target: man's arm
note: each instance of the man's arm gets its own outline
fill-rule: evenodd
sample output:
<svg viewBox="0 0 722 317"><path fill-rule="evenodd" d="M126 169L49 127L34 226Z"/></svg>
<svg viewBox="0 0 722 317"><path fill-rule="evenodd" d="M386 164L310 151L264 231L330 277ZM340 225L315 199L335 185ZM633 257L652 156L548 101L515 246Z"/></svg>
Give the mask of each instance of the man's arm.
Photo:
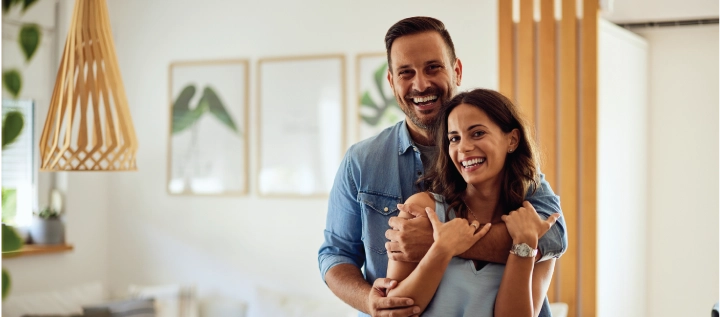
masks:
<svg viewBox="0 0 722 317"><path fill-rule="evenodd" d="M414 307L407 304L408 298L383 298L384 293L378 291L387 288L392 284L390 280L384 279L377 279L374 283L374 288L363 278L360 268L365 262L364 246L361 239L362 227L360 206L356 199L358 191L351 173L351 164L348 152L337 173L330 195L327 215L326 228L324 232L324 241L318 253L319 268L322 277L332 292L343 301L360 311L375 316L382 314L389 316L412 316ZM394 311L385 311L390 309Z"/></svg>
<svg viewBox="0 0 722 317"><path fill-rule="evenodd" d="M404 219L393 216L389 221L391 229L387 231L386 236L391 241L385 245L391 259L398 261L419 262L427 252L433 242L431 225L426 221L419 221L419 219ZM458 256L463 258L505 264L512 245L512 240L506 229L506 225L502 223L492 224L488 233L468 250ZM567 249L566 224L561 216L547 233L539 239L539 250L536 260L542 261L552 258L558 258ZM528 193L526 198L533 206L541 218L545 220L553 213L561 213L561 208L559 200L542 174L540 174L540 186L533 194ZM425 213L420 207L409 205L400 205L399 208L415 216L419 216Z"/></svg>

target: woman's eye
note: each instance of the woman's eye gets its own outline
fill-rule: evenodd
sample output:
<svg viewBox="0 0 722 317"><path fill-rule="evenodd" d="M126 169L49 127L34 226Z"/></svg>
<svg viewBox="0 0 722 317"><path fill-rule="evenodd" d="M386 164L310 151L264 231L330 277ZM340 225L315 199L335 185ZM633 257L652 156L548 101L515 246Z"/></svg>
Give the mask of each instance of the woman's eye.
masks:
<svg viewBox="0 0 722 317"><path fill-rule="evenodd" d="M458 141L458 137L454 136L456 137L451 137L449 140L449 142L453 143Z"/></svg>
<svg viewBox="0 0 722 317"><path fill-rule="evenodd" d="M478 131L474 132L473 136L478 137L480 137L484 135L486 133L483 131Z"/></svg>

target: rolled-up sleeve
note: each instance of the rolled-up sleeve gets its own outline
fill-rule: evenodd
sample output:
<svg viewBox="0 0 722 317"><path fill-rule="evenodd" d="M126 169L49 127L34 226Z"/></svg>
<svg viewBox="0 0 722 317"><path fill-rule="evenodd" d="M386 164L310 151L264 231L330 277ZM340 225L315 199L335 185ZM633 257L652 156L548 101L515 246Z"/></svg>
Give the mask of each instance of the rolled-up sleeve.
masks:
<svg viewBox="0 0 722 317"><path fill-rule="evenodd" d="M540 261L544 261L553 258L559 258L566 250L568 246L568 241L565 221L564 217L560 217L545 235L541 237L538 243L539 252L542 254ZM560 203L560 198L554 193L549 184L544 177L544 173L540 175L540 186L533 194L527 195L527 199L534 207L539 215L543 219L547 219L551 214L556 213L562 214Z"/></svg>
<svg viewBox="0 0 722 317"><path fill-rule="evenodd" d="M343 159L336 176L330 193L324 237L324 241L319 250L318 255L319 269L324 282L328 270L336 265L344 263L352 264L360 268L364 265L365 257L363 243L361 238L362 232L361 213L360 206L357 200L358 191L352 173L352 163L350 157L351 149Z"/></svg>

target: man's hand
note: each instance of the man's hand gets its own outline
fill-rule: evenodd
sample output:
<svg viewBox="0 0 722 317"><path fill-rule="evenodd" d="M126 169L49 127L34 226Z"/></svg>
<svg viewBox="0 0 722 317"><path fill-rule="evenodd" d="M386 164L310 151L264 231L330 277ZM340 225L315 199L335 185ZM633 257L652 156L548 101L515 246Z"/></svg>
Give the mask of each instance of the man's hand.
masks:
<svg viewBox="0 0 722 317"><path fill-rule="evenodd" d="M402 317L417 316L421 309L417 306L413 306L413 299L402 297L386 297L387 290L391 289L397 286L398 283L394 280L386 278L380 278L375 280L368 297L368 311L371 316L376 317Z"/></svg>
<svg viewBox="0 0 722 317"><path fill-rule="evenodd" d="M390 217L389 222L391 229L386 231L385 237L390 240L385 246L388 252L389 258L395 261L410 262L420 262L433 243L433 229L429 220L426 215L424 208L414 205L402 205L400 204L396 206L402 211L411 214L413 218Z"/></svg>

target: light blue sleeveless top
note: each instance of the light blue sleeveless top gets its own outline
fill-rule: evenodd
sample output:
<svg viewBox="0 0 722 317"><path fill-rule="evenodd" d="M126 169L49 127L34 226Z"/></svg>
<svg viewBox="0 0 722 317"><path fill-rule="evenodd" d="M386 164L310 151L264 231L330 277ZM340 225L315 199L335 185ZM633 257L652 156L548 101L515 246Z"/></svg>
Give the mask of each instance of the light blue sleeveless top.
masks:
<svg viewBox="0 0 722 317"><path fill-rule="evenodd" d="M505 266L500 264L488 263L480 271L476 270L473 260L468 260L453 256L446 270L435 295L421 316L428 317L494 317L494 305L503 274ZM450 212L450 218L446 220L446 211L447 205L441 195L433 194L436 201L435 209L440 221L445 222L455 218L455 212Z"/></svg>

